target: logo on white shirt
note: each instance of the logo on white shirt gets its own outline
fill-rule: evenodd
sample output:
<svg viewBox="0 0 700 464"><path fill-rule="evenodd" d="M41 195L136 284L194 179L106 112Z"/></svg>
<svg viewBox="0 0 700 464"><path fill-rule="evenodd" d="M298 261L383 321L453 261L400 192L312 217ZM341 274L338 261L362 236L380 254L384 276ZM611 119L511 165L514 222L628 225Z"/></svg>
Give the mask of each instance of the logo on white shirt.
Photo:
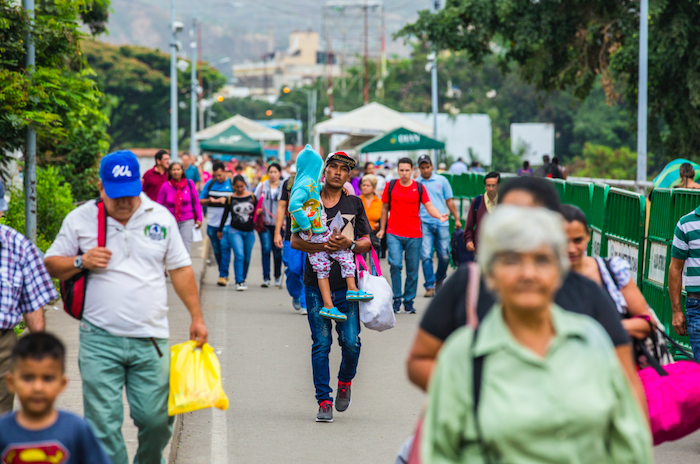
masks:
<svg viewBox="0 0 700 464"><path fill-rule="evenodd" d="M164 226L157 224L153 224L145 227L144 231L144 235L150 239L156 241L160 241L165 239L167 234L167 230Z"/></svg>
<svg viewBox="0 0 700 464"><path fill-rule="evenodd" d="M128 165L124 166L119 165L115 165L112 171L114 177L116 178L124 176L127 177L132 177L132 174Z"/></svg>

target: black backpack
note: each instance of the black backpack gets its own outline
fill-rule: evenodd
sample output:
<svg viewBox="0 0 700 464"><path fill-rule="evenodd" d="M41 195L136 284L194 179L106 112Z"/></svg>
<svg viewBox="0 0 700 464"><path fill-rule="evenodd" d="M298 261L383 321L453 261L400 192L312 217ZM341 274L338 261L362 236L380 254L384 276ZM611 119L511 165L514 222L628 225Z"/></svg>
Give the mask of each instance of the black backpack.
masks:
<svg viewBox="0 0 700 464"><path fill-rule="evenodd" d="M395 179L390 181L388 188L388 200L389 208L391 208L391 196L392 192L395 187L395 186L399 179ZM421 183L416 181L416 183L418 191L419 203L419 208L422 203L422 199L424 187Z"/></svg>

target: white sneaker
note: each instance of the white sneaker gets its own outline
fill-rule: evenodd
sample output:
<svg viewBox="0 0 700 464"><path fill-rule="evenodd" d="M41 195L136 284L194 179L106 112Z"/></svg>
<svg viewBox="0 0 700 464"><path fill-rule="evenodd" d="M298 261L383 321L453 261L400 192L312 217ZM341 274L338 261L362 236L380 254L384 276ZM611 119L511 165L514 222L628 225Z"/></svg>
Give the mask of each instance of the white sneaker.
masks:
<svg viewBox="0 0 700 464"><path fill-rule="evenodd" d="M303 315L307 315L308 313L307 309L305 308L301 308L300 314Z"/></svg>
<svg viewBox="0 0 700 464"><path fill-rule="evenodd" d="M246 289L245 284L241 282L242 283L236 283L236 290L238 291L242 291Z"/></svg>
<svg viewBox="0 0 700 464"><path fill-rule="evenodd" d="M266 279L260 287L267 288L269 287L271 282L270 279Z"/></svg>
<svg viewBox="0 0 700 464"><path fill-rule="evenodd" d="M247 290L248 288L248 286L246 282L244 280L241 284L242 288L242 290Z"/></svg>
<svg viewBox="0 0 700 464"><path fill-rule="evenodd" d="M283 287L282 286L282 278L281 276L277 278L275 278L275 286L277 286L279 288Z"/></svg>

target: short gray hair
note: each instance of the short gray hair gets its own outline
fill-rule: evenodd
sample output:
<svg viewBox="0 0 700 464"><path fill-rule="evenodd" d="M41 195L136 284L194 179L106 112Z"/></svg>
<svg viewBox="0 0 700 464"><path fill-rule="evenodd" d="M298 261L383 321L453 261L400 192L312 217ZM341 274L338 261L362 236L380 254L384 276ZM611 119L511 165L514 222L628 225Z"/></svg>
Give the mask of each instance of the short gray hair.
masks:
<svg viewBox="0 0 700 464"><path fill-rule="evenodd" d="M366 181L367 181L372 185L373 189L376 189L378 180L376 176L371 174L368 174L363 176L361 180L360 185Z"/></svg>
<svg viewBox="0 0 700 464"><path fill-rule="evenodd" d="M533 208L508 205L501 205L496 207L492 213L485 216L479 230L478 245L478 262L484 273L488 274L492 269L494 261L499 254L506 252L531 252L544 245L549 246L557 257L559 267L563 276L568 272L570 265L567 249L568 241L564 231L564 224L562 216L542 207Z"/></svg>

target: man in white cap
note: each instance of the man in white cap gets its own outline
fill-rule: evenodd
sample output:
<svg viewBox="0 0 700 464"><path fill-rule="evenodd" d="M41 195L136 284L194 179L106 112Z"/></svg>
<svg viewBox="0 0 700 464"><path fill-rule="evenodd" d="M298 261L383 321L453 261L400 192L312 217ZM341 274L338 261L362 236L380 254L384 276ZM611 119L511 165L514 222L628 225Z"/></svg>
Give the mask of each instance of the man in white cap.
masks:
<svg viewBox="0 0 700 464"><path fill-rule="evenodd" d="M174 216L165 208L142 193L138 161L132 152L125 150L106 155L101 161L99 191L107 213L106 244L102 247L98 245L98 206L96 201L90 201L72 211L65 219L59 233L46 255L45 263L52 276L65 281L85 269L90 270L80 333L79 363L83 385L83 400L85 416L114 464L129 464L122 430L124 388L130 406L131 416L139 430L139 440L135 463L161 463L164 449L172 435L173 418L168 416L169 361L168 291L163 269L167 270L177 293L191 315L190 338L202 346L207 340L207 330L203 320L194 273Z"/></svg>

